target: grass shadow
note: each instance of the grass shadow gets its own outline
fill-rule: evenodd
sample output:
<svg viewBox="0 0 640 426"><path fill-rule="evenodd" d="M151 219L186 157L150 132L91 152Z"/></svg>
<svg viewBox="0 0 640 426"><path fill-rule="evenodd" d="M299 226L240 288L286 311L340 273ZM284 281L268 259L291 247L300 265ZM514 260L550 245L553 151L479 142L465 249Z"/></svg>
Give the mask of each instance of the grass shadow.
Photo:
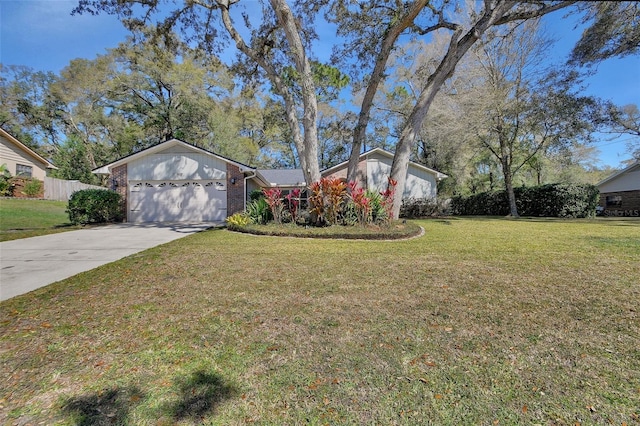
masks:
<svg viewBox="0 0 640 426"><path fill-rule="evenodd" d="M125 425L129 424L128 418L130 410L142 400L144 399L144 394L136 387L129 387L125 388L113 388L104 390L96 393L75 397L68 400L63 406L63 411L72 417L75 425L81 426L98 425Z"/></svg>
<svg viewBox="0 0 640 426"><path fill-rule="evenodd" d="M201 370L196 370L191 376L179 379L178 384L181 394L181 398L168 407L171 414L175 420L182 420L187 419L198 420L206 415L213 414L217 406L223 401L232 397L237 394L237 390L234 386L229 384L219 375Z"/></svg>

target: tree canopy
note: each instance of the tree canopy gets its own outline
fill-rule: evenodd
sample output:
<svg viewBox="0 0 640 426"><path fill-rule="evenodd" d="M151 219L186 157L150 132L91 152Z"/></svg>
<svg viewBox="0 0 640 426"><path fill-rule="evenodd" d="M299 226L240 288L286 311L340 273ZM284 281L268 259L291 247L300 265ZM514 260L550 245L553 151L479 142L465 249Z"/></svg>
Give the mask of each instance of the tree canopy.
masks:
<svg viewBox="0 0 640 426"><path fill-rule="evenodd" d="M349 180L356 179L358 158L364 147L382 146L395 152L391 176L402 188L410 159L418 159L448 173L461 170L461 157L468 163L472 156L466 148L481 139L496 141L492 120L469 113L474 104L492 105L486 96L498 87L490 85L490 75L481 86L475 73L483 62L469 53L494 49L510 40L525 46L524 30L528 22L562 9L584 13L584 22L608 43L603 57L636 53L634 2L581 4L571 1L493 1L477 2L416 0L401 2L300 1L270 0L249 3L239 0L205 0L182 2L159 0L80 0L73 13L108 13L117 15L131 31L130 39L93 60L73 60L59 76L11 67L2 68L0 121L28 140L38 141L50 155L57 152L88 168L175 136L240 161L260 165L293 166L302 168L308 183L319 179L320 169L349 158ZM573 89L558 82L556 86L523 87L504 91L509 102L494 111L502 110L513 141L530 143L511 164L521 168L539 169L543 157L551 155L546 147L576 135L559 125L550 125L540 106L558 117L569 109L554 107L575 101ZM412 72L409 64L417 55L412 46L429 53L422 66L398 85L397 71ZM476 121L466 127L474 133L458 131L454 142L442 128L474 116ZM483 146L499 161L489 173L505 173L508 158L488 143ZM632 122L617 106L608 119L620 129ZM318 54L319 43L333 47L331 58ZM399 190L393 206L396 216L401 202ZM487 162L486 154L478 154L479 164ZM471 59L480 63L476 69L468 65ZM623 19L620 26L610 24L614 19ZM466 103L454 100L465 93ZM591 62L573 58L573 64ZM498 78L497 63L492 76ZM353 101L355 110L345 104Z"/></svg>

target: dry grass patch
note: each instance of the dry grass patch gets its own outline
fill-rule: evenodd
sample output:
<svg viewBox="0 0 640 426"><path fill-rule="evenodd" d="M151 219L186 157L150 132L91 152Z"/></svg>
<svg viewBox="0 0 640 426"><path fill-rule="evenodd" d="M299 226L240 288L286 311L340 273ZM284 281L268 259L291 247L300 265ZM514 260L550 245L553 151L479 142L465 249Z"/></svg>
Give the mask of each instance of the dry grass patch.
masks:
<svg viewBox="0 0 640 426"><path fill-rule="evenodd" d="M638 424L640 413L640 223L636 221L588 221L473 219L418 221L427 231L423 237L405 241L337 241L248 236L221 230L204 231L0 304L0 361L5 384L0 390L0 423L121 424L471 424Z"/></svg>

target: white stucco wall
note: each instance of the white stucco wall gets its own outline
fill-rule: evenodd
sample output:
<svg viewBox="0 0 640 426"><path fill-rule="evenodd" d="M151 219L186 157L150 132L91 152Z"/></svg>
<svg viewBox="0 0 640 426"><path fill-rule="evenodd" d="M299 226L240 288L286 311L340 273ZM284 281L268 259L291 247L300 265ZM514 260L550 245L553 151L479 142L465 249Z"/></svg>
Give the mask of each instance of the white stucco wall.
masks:
<svg viewBox="0 0 640 426"><path fill-rule="evenodd" d="M148 155L144 157L131 161L128 166L128 179L131 181L154 180L189 180L210 179L221 180L226 179L226 163L222 160L203 154L191 151L179 152L174 149Z"/></svg>
<svg viewBox="0 0 640 426"><path fill-rule="evenodd" d="M436 178L433 174L414 166L410 164L407 174L405 187L403 193L403 198L435 198L437 194ZM367 158L367 182L370 189L381 192L387 189L388 180L391 170L392 159L383 155L373 154Z"/></svg>

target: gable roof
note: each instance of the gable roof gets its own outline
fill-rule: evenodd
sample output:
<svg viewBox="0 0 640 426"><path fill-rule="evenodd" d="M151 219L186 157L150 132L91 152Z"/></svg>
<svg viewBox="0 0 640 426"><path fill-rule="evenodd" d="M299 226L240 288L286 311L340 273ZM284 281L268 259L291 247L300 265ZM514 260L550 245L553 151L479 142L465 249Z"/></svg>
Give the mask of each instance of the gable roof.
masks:
<svg viewBox="0 0 640 426"><path fill-rule="evenodd" d="M295 187L306 186L305 178L302 169L261 169L257 171L263 181L271 186L277 187L281 186L290 187Z"/></svg>
<svg viewBox="0 0 640 426"><path fill-rule="evenodd" d="M250 171L255 171L255 168L238 162L204 149L180 140L174 138L168 141L163 142L129 155L113 162L102 166L92 171L95 174L110 174L112 169L148 155L160 152L175 146L182 146L199 153L208 155L239 167L241 172Z"/></svg>
<svg viewBox="0 0 640 426"><path fill-rule="evenodd" d="M627 167L621 170L614 173L608 177L596 184L597 188L598 187L616 179L622 175L632 171L636 166L639 170L640 168L640 160L638 160L631 164Z"/></svg>
<svg viewBox="0 0 640 426"><path fill-rule="evenodd" d="M359 155L359 161L365 159L374 154L379 154L393 160L394 154L391 153L381 148L374 148L370 150L363 153ZM434 175L438 181L447 177L447 175L437 171L415 162L411 161L410 160L409 165ZM348 160L321 171L322 175L326 174L330 174L337 170L342 168L348 165Z"/></svg>
<svg viewBox="0 0 640 426"><path fill-rule="evenodd" d="M2 136L14 144L22 151L37 162L43 164L46 168L51 169L59 169L47 160L25 145L13 136L0 127L0 135Z"/></svg>

